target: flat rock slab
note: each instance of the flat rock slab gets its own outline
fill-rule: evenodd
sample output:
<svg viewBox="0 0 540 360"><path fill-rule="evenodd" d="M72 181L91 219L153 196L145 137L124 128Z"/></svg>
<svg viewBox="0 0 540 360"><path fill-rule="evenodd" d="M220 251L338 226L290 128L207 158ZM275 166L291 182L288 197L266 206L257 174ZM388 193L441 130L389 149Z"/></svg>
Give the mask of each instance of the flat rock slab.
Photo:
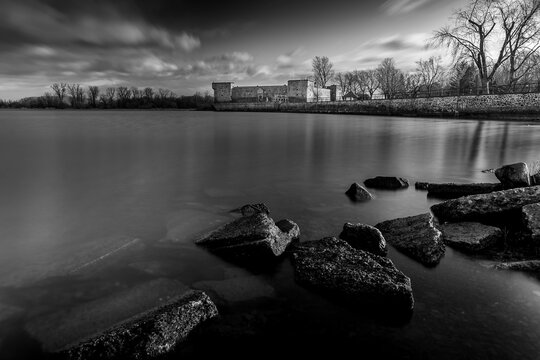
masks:
<svg viewBox="0 0 540 360"><path fill-rule="evenodd" d="M181 283L173 280L163 279L157 279L111 295L51 314L35 318L26 324L26 329L31 335L42 343L43 348L47 351L57 351L71 343L77 342L94 334L104 331L113 325L156 307L160 306L172 299L187 292L188 288Z"/></svg>
<svg viewBox="0 0 540 360"><path fill-rule="evenodd" d="M443 239L446 244L454 248L471 253L480 252L492 246L498 241L502 239L503 235L501 229L475 222L462 222L460 223L449 223L437 226L443 235Z"/></svg>
<svg viewBox="0 0 540 360"><path fill-rule="evenodd" d="M495 174L497 178L505 188L509 189L510 188L525 187L530 185L530 176L528 166L526 163L521 162L517 163L503 166L495 170Z"/></svg>
<svg viewBox="0 0 540 360"><path fill-rule="evenodd" d="M232 259L241 260L271 259L281 255L289 244L295 239L299 237L300 230L296 224L289 220L280 221L277 225L269 216L264 213L256 213L253 215L239 218L217 229L197 240L196 244L204 247L215 253Z"/></svg>
<svg viewBox="0 0 540 360"><path fill-rule="evenodd" d="M533 204L527 205L522 208L522 220L523 226L525 231L524 232L529 239L532 245L536 247L540 247L540 203Z"/></svg>
<svg viewBox="0 0 540 360"><path fill-rule="evenodd" d="M191 286L196 289L205 291L209 293L213 292L220 298L227 302L238 302L251 300L256 298L267 297L275 297L275 289L258 276L248 276L246 277L237 277L219 281L203 281L195 283Z"/></svg>
<svg viewBox="0 0 540 360"><path fill-rule="evenodd" d="M366 189L362 186L357 183L353 183L345 193L352 201L369 201L369 200L373 199L373 195Z"/></svg>
<svg viewBox="0 0 540 360"><path fill-rule="evenodd" d="M443 241L441 232L434 227L433 222L433 216L428 213L425 214L385 221L374 226L379 229L388 243L392 244L396 249L417 260L427 266L434 266L439 263L445 252L445 246Z"/></svg>
<svg viewBox="0 0 540 360"><path fill-rule="evenodd" d="M406 188L410 186L408 180L400 177L394 177L376 176L378 177L368 179L364 181L365 186L369 188L386 189L394 190L397 189Z"/></svg>
<svg viewBox="0 0 540 360"><path fill-rule="evenodd" d="M161 307L140 315L114 327L98 335L61 352L61 356L66 359L116 359L120 358L141 359L153 358L167 353L186 339L190 332L203 321L217 316L218 312L216 307L205 293L200 291L191 291Z"/></svg>
<svg viewBox="0 0 540 360"><path fill-rule="evenodd" d="M311 241L297 245L293 251L293 263L295 271L295 280L300 284L341 297L371 306L378 306L383 305L392 310L409 311L413 310L414 302L410 279L397 269L389 259L364 251L354 249L345 241L334 238L325 238L318 241Z"/></svg>
<svg viewBox="0 0 540 360"><path fill-rule="evenodd" d="M339 236L340 239L344 240L355 249L364 250L380 256L386 256L387 253L386 242L383 236L379 230L372 226L360 223L356 224L349 223L345 223L342 231Z"/></svg>
<svg viewBox="0 0 540 360"><path fill-rule="evenodd" d="M438 184L434 183L430 183L427 185L428 195L429 196L448 198L455 198L472 195L490 193L496 191L504 190L503 189L502 185L498 183L475 183L467 184L445 183Z"/></svg>
<svg viewBox="0 0 540 360"><path fill-rule="evenodd" d="M529 261L524 261L508 262L502 263L495 265L495 268L499 270L508 270L528 272L540 274L540 260L527 260Z"/></svg>
<svg viewBox="0 0 540 360"><path fill-rule="evenodd" d="M533 186L535 187L520 188L498 191L486 194L474 195L468 196L446 201L432 206L431 210L441 223L446 222L456 222L484 220L494 216L499 216L512 211L519 211L523 206L540 202L540 186Z"/></svg>

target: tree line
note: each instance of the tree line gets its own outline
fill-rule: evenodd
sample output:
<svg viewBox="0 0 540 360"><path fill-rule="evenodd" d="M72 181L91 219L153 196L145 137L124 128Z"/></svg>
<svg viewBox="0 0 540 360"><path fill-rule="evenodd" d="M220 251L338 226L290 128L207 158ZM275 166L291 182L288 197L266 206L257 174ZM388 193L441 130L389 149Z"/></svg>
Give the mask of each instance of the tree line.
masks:
<svg viewBox="0 0 540 360"><path fill-rule="evenodd" d="M90 108L111 109L142 109L165 108L176 108L185 109L190 108L205 109L210 108L213 102L213 97L207 92L203 94L198 92L191 96L178 96L170 90L161 88L155 89L150 87L142 88L121 86L101 88L97 86L89 86L85 87L79 84L55 83L50 86L51 92L45 92L44 96L24 98L16 101L6 101L0 100L0 108L54 108L61 109L65 108L86 109Z"/></svg>
<svg viewBox="0 0 540 360"><path fill-rule="evenodd" d="M414 71L404 71L398 68L393 58L386 58L374 69L355 70L335 73L329 58L316 56L312 61L313 79L319 86L324 87L331 82L337 85L343 94L353 98L364 99L381 96L387 99L452 95L483 94L540 91L540 0L473 0L465 8L456 10L450 18L450 25L445 26L435 32L426 45L430 47L449 47L452 58L450 66L443 66L442 57L433 57L418 60Z"/></svg>

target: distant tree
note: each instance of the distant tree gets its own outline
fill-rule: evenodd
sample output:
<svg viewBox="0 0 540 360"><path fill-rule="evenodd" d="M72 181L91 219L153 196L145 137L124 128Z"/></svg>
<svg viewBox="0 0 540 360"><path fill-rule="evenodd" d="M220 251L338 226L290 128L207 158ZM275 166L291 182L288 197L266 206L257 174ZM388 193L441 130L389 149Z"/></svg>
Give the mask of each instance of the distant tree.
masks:
<svg viewBox="0 0 540 360"><path fill-rule="evenodd" d="M105 98L106 96L106 102L108 107L113 107L115 102L115 100L116 88L112 87L110 87L106 89Z"/></svg>
<svg viewBox="0 0 540 360"><path fill-rule="evenodd" d="M97 105L99 94L99 87L95 86L89 86L88 89L87 94L88 92L88 97L90 104L93 108L97 107Z"/></svg>
<svg viewBox="0 0 540 360"><path fill-rule="evenodd" d="M441 57L431 56L428 60L424 60L420 59L417 63L417 71L420 75L421 80L421 84L427 92L428 96L431 96L431 92L434 85L440 82L442 78L444 73L444 69L441 63Z"/></svg>
<svg viewBox="0 0 540 360"><path fill-rule="evenodd" d="M335 74L334 79L337 83L337 85L343 95L346 95L349 91L349 85L347 80L346 73L339 72Z"/></svg>
<svg viewBox="0 0 540 360"><path fill-rule="evenodd" d="M318 86L325 87L329 81L334 77L334 71L332 70L333 64L330 62L328 57L324 56L322 57L316 56L312 61L312 67L314 79Z"/></svg>
<svg viewBox="0 0 540 360"><path fill-rule="evenodd" d="M69 94L71 98L71 104L73 108L80 108L83 106L84 102L84 91L80 84L68 84L67 86Z"/></svg>
<svg viewBox="0 0 540 360"><path fill-rule="evenodd" d="M417 72L414 72L406 74L402 74L403 78L403 83L404 91L407 97L413 98L417 97L421 87L422 83L422 75Z"/></svg>
<svg viewBox="0 0 540 360"><path fill-rule="evenodd" d="M131 92L129 88L124 86L121 86L116 89L118 104L119 107L124 108L126 107L128 103L131 96Z"/></svg>
<svg viewBox="0 0 540 360"><path fill-rule="evenodd" d="M60 105L64 103L63 102L67 89L67 84L65 83L55 83L50 86L56 95L58 99L58 101Z"/></svg>
<svg viewBox="0 0 540 360"><path fill-rule="evenodd" d="M394 98L399 91L402 86L403 82L402 74L400 70L396 68L394 60L391 58L385 58L377 68L377 78L380 88L384 95L386 99L390 99Z"/></svg>

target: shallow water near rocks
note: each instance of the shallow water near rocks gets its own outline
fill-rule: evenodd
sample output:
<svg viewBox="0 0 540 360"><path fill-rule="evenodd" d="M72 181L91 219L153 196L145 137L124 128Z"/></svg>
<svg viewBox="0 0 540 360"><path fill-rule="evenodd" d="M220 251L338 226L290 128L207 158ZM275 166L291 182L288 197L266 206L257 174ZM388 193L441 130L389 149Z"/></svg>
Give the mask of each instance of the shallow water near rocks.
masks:
<svg viewBox="0 0 540 360"><path fill-rule="evenodd" d="M351 184L379 175L406 177L411 182L496 182L495 176L482 170L517 161L532 162L539 159L540 126L533 123L305 114L125 111L0 111L0 359L43 358L42 349L65 346L47 330L52 318L65 330L81 319L102 319L117 306L126 314L142 310L148 303L163 301L185 287L206 287L218 306L223 318L196 332L191 343L177 352L184 355L245 355L258 347L277 354L286 347L293 353L337 353L351 349L378 350L380 354L413 359L537 359L540 352L540 281L526 274L491 270L487 263L448 248L439 266L429 269L389 247L388 257L411 279L416 305L411 318L398 324L376 321L361 310L296 286L288 259L267 270L254 273L223 261L193 244L194 238L238 216L229 211L247 203L266 202L275 221L288 217L300 225L302 242L340 234L344 222L360 222L373 225L384 220L424 213L437 201L412 187L398 191L371 190L374 200L354 204L343 194ZM179 284L160 286L159 298L150 300L136 289L152 288L152 284ZM88 327L98 332L101 325L84 320ZM126 294L135 294L130 301L125 301Z"/></svg>

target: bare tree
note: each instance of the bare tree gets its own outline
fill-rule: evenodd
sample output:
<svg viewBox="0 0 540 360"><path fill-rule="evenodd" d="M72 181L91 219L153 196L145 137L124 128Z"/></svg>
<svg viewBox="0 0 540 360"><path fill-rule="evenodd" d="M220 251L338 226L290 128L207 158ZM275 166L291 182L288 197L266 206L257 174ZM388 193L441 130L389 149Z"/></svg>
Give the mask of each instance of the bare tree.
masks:
<svg viewBox="0 0 540 360"><path fill-rule="evenodd" d="M400 70L396 68L394 60L391 58L385 58L377 68L377 79L379 83L381 89L386 99L390 99L394 98L399 91L402 84L403 77L401 76L402 74Z"/></svg>
<svg viewBox="0 0 540 360"><path fill-rule="evenodd" d="M380 88L378 77L378 73L377 70L369 69L371 70L363 70L358 73L358 80L361 85L361 88L364 89L364 94L369 95L370 100L376 91Z"/></svg>
<svg viewBox="0 0 540 360"><path fill-rule="evenodd" d="M92 107L97 107L97 103L99 94L99 87L95 86L89 86L88 89L87 94L88 92L88 98Z"/></svg>
<svg viewBox="0 0 540 360"><path fill-rule="evenodd" d="M417 97L421 87L422 83L422 79L423 79L421 74L417 72L411 72L413 73L403 74L403 81L402 79L405 94L409 97L413 98Z"/></svg>
<svg viewBox="0 0 540 360"><path fill-rule="evenodd" d="M114 87L110 87L106 89L106 95L105 93L107 104L107 105L112 107L114 103L115 98L116 90Z"/></svg>
<svg viewBox="0 0 540 360"><path fill-rule="evenodd" d="M127 104L131 96L131 92L128 87L122 86L121 86L116 89L118 103L119 107L126 107Z"/></svg>
<svg viewBox="0 0 540 360"><path fill-rule="evenodd" d="M334 79L336 81L339 88L342 94L345 95L350 91L349 89L349 85L347 80L346 73L339 72L335 74Z"/></svg>
<svg viewBox="0 0 540 360"><path fill-rule="evenodd" d="M82 106L84 102L84 91L80 84L68 84L67 87L68 92L71 98L71 103L72 107L77 108L83 107Z"/></svg>
<svg viewBox="0 0 540 360"><path fill-rule="evenodd" d="M316 56L312 61L312 68L315 82L321 87L325 87L328 82L332 79L334 75L334 71L332 70L333 64L330 62L328 57L324 56L322 57Z"/></svg>
<svg viewBox="0 0 540 360"><path fill-rule="evenodd" d="M444 73L444 69L441 63L441 57L431 56L428 60L424 60L420 59L417 63L417 72L420 74L421 84L427 91L428 96L431 96L431 92L434 85L439 82L442 78Z"/></svg>
<svg viewBox="0 0 540 360"><path fill-rule="evenodd" d="M520 55L526 54L530 51L536 52L538 30L536 22L536 15L538 11L538 0L476 0L463 9L456 10L451 18L454 26L446 26L435 32L432 40L432 44L450 46L455 62L466 61L472 61L477 68L482 87L489 95L490 91L489 85L500 67L508 60L512 58L514 63L510 71L515 75L517 68L516 61Z"/></svg>
<svg viewBox="0 0 540 360"><path fill-rule="evenodd" d="M67 89L67 84L65 83L55 83L50 86L58 98L58 100L60 104L63 103L63 100L65 96Z"/></svg>

